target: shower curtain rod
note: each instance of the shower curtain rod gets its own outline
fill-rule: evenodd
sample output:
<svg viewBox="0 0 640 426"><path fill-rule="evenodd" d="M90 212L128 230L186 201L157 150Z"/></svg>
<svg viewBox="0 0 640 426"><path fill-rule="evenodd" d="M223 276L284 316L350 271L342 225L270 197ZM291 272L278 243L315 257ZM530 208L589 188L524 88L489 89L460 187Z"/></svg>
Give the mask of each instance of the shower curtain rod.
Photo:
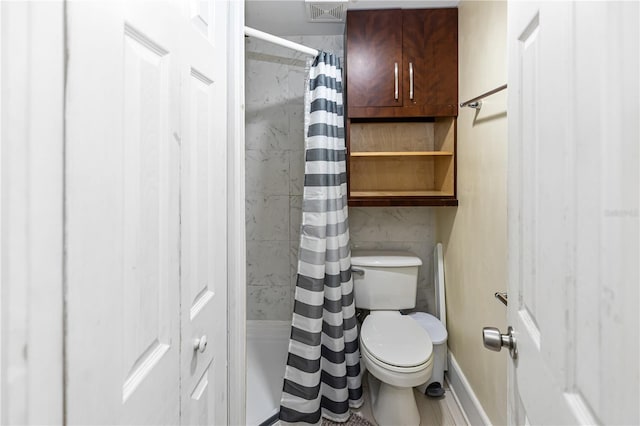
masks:
<svg viewBox="0 0 640 426"><path fill-rule="evenodd" d="M244 31L245 35L258 38L271 43L275 44L305 53L314 56L314 57L318 55L319 51L315 49L290 41L256 29L249 27L245 26Z"/></svg>

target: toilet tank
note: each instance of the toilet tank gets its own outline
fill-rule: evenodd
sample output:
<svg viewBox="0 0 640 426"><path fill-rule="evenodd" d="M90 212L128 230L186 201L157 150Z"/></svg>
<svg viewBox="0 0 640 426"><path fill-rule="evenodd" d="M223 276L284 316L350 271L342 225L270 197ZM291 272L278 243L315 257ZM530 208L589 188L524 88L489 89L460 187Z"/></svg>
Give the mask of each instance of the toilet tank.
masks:
<svg viewBox="0 0 640 426"><path fill-rule="evenodd" d="M411 309L415 307L417 286L418 271L422 263L421 259L409 252L399 251L353 251L351 257L355 304L357 308L373 310L390 310Z"/></svg>

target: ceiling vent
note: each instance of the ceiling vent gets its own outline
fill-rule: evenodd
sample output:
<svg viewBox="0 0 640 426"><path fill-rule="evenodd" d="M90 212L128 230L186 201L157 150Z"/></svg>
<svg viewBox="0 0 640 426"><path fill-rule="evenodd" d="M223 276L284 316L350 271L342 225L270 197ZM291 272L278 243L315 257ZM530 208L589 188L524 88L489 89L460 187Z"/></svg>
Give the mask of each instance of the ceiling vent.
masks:
<svg viewBox="0 0 640 426"><path fill-rule="evenodd" d="M345 22L348 0L305 0L305 4L307 13L307 18L308 22L320 22L324 23L331 22Z"/></svg>

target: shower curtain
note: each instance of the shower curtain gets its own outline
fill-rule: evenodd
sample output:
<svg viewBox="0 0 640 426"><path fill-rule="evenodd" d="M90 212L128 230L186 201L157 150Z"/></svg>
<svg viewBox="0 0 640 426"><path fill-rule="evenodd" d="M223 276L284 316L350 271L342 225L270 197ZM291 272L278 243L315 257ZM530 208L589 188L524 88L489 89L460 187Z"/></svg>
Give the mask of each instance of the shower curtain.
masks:
<svg viewBox="0 0 640 426"><path fill-rule="evenodd" d="M326 52L320 52L311 66L305 92L305 173L300 244L298 258L298 272L288 358L285 373L279 418L284 423L300 423L319 424L322 417L339 422L346 422L350 415L350 407L357 408L363 404L357 326L353 294L346 189L346 172L341 69L338 58Z"/></svg>

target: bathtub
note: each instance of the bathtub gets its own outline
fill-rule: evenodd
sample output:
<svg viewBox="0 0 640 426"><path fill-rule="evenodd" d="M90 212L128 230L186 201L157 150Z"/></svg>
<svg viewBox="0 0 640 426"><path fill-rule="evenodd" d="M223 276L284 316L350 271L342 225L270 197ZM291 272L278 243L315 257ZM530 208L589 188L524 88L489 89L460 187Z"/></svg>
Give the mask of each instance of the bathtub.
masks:
<svg viewBox="0 0 640 426"><path fill-rule="evenodd" d="M270 420L276 418L279 408L290 333L290 321L248 320L247 325L247 386L246 419L248 426L256 426L271 424Z"/></svg>

